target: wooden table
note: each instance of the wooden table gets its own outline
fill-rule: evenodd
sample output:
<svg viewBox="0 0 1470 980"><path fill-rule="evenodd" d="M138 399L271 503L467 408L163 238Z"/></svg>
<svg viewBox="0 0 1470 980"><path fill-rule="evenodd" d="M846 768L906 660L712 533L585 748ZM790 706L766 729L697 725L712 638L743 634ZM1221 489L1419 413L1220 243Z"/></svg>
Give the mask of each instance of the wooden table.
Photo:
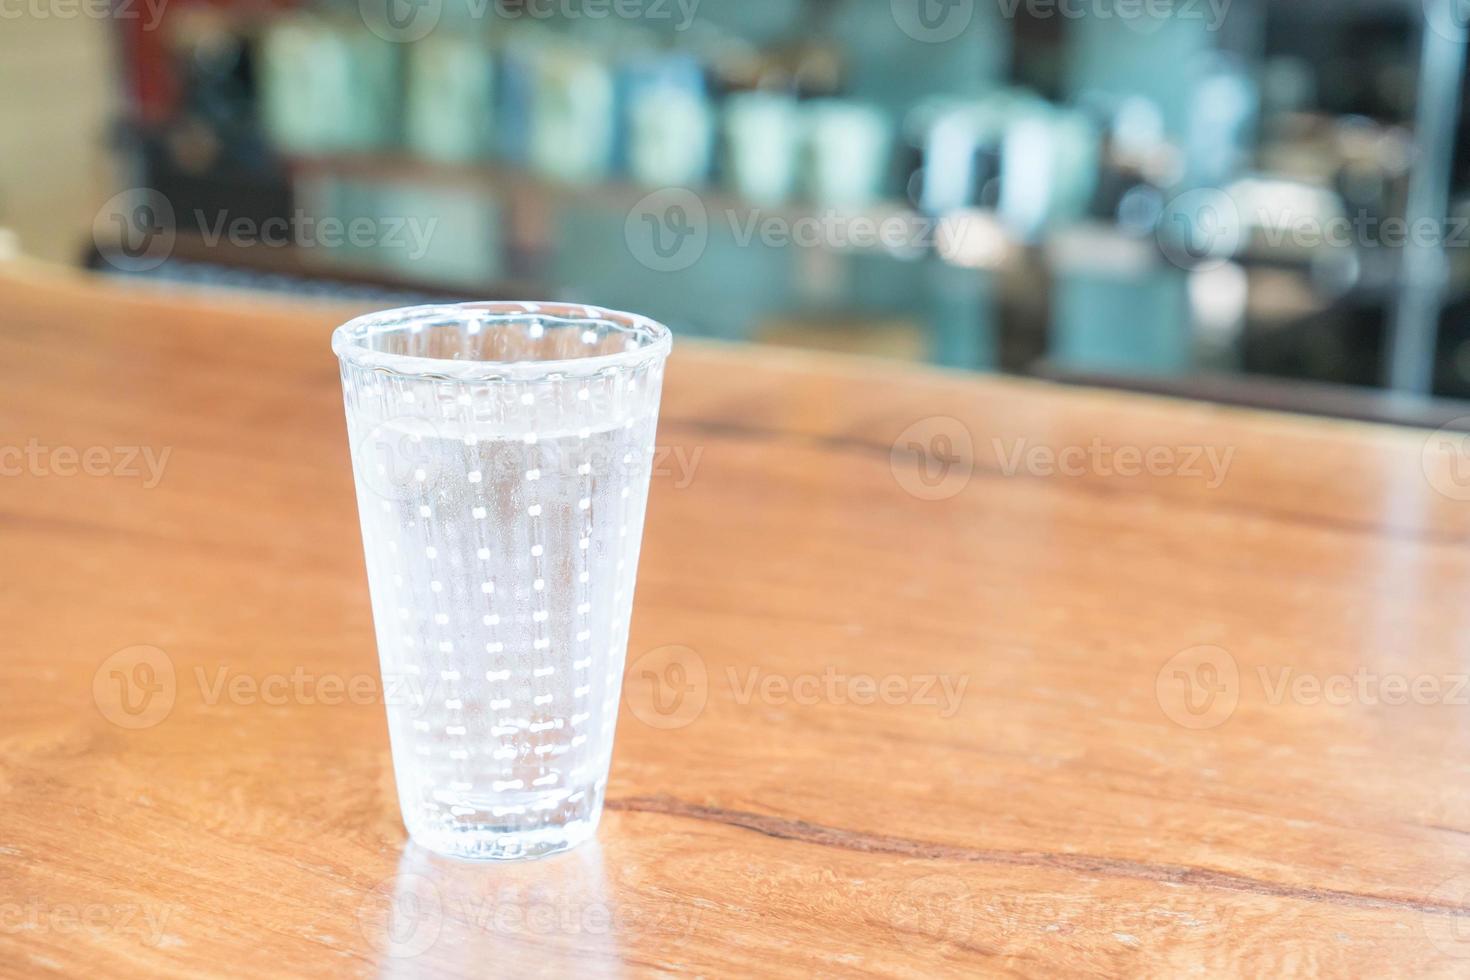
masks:
<svg viewBox="0 0 1470 980"><path fill-rule="evenodd" d="M122 976L752 974L1463 974L1470 969L1470 547L1470 488L1449 444L1426 433L814 356L679 343L670 370L609 797L597 843L539 863L479 866L437 860L407 846L396 809L330 329L342 313L222 294L164 294L19 272L0 270L0 442L4 653L0 660L0 975Z"/></svg>

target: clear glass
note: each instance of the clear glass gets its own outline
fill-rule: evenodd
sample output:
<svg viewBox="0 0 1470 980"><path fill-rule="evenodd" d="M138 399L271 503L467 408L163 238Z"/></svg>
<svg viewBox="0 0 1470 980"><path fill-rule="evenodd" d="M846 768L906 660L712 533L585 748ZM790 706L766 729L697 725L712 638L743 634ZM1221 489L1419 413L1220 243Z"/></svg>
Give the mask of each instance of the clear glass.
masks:
<svg viewBox="0 0 1470 980"><path fill-rule="evenodd" d="M433 851L460 857L508 859L552 854L592 836L598 822L612 749L651 464L664 361L672 343L667 328L643 317L585 306L547 303L478 303L393 310L356 319L335 330L370 589L401 810L411 838Z"/></svg>

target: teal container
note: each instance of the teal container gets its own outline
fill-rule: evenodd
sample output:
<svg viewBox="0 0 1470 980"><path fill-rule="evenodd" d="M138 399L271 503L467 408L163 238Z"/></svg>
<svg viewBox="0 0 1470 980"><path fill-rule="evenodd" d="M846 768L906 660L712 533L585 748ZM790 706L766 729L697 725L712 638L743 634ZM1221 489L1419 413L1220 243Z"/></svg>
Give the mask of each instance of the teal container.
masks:
<svg viewBox="0 0 1470 980"><path fill-rule="evenodd" d="M1129 276L1105 269L1059 268L1052 295L1053 308L1049 357L1057 366L1075 370L1157 375L1186 372L1194 368L1195 356L1187 288L1187 273L1159 261Z"/></svg>

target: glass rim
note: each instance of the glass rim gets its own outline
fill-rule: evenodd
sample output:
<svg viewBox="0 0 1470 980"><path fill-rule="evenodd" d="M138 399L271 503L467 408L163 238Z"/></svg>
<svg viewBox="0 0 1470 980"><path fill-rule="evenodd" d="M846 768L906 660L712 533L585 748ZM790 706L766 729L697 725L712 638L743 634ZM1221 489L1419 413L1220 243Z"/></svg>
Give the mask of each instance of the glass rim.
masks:
<svg viewBox="0 0 1470 980"><path fill-rule="evenodd" d="M476 301L460 303L434 304L394 308L362 314L333 329L331 341L332 350L342 363L403 377L453 381L486 381L531 380L549 377L583 377L636 367L664 359L672 348L672 333L667 326L646 316L585 304L532 301ZM602 324L628 336L646 337L646 342L618 351L568 358L501 360L456 359L395 353L373 349L366 342L374 336L443 320L488 323L535 318L552 325Z"/></svg>

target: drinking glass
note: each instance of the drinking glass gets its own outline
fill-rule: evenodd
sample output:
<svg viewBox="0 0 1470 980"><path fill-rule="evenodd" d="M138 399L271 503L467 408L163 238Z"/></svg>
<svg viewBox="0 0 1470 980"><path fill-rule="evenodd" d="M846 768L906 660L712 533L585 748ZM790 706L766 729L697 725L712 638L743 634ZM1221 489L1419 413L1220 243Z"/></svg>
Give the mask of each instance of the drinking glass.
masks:
<svg viewBox="0 0 1470 980"><path fill-rule="evenodd" d="M672 341L667 328L646 318L594 307L548 303L475 303L399 309L360 317L335 330L369 584L400 805L410 837L433 851L468 858L522 858L557 852L592 836L599 818L613 741L646 501L663 368Z"/></svg>

